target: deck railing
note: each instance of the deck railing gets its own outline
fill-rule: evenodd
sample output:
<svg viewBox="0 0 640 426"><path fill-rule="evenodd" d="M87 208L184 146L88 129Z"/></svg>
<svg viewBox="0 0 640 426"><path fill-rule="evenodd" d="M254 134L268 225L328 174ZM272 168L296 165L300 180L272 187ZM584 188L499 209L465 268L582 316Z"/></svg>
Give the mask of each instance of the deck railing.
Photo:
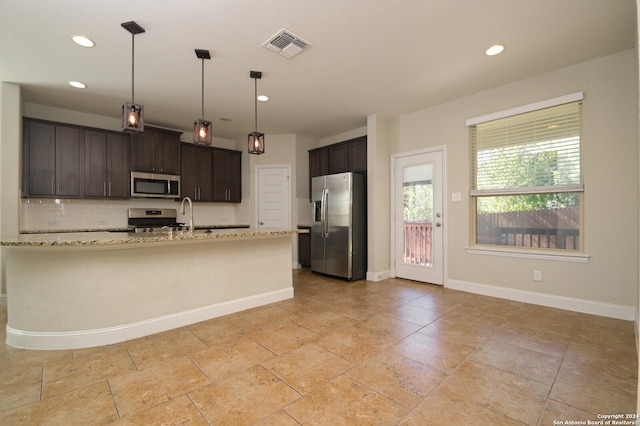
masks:
<svg viewBox="0 0 640 426"><path fill-rule="evenodd" d="M495 227L497 244L504 245L522 247L559 249L575 250L579 250L579 229L573 228L544 228L522 227Z"/></svg>
<svg viewBox="0 0 640 426"><path fill-rule="evenodd" d="M432 263L432 222L404 222L404 263L424 265L428 265Z"/></svg>

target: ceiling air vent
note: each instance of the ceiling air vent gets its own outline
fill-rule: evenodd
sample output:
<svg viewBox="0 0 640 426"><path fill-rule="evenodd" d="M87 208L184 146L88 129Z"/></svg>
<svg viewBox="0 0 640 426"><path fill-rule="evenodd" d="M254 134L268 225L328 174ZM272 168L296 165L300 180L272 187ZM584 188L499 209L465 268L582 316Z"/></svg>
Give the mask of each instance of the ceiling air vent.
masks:
<svg viewBox="0 0 640 426"><path fill-rule="evenodd" d="M262 44L262 46L279 54L289 59L300 53L306 48L311 46L311 44L305 41L291 32L285 29L281 29L281 30Z"/></svg>

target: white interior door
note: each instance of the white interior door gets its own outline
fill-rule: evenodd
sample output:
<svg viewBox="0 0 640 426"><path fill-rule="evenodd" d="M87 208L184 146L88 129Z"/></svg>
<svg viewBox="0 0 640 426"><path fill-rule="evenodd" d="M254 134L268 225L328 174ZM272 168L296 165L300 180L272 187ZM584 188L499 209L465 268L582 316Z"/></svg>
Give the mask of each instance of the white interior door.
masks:
<svg viewBox="0 0 640 426"><path fill-rule="evenodd" d="M443 284L444 251L443 246L443 190L442 150L394 158L394 188L395 276L435 284Z"/></svg>
<svg viewBox="0 0 640 426"><path fill-rule="evenodd" d="M291 229L290 211L290 170L289 166L257 166L257 171L256 175L257 183L257 228L262 229Z"/></svg>

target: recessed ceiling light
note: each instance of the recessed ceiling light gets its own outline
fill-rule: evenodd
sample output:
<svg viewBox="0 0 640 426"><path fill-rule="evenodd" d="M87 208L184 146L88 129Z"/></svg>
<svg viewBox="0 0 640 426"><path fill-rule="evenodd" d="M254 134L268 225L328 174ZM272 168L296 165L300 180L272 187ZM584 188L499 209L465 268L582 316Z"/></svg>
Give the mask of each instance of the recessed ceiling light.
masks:
<svg viewBox="0 0 640 426"><path fill-rule="evenodd" d="M504 50L504 46L502 45L493 45L485 51L485 54L488 56L494 56L499 54L503 52Z"/></svg>
<svg viewBox="0 0 640 426"><path fill-rule="evenodd" d="M72 39L75 43L83 47L94 47L95 43L91 40L88 38L84 36L76 35L78 36L73 36Z"/></svg>
<svg viewBox="0 0 640 426"><path fill-rule="evenodd" d="M76 88L83 89L87 87L86 84L83 83L78 81L69 81L69 85Z"/></svg>
<svg viewBox="0 0 640 426"><path fill-rule="evenodd" d="M265 102L269 100L269 97L265 95L259 95L258 97L257 95L257 100L263 102Z"/></svg>

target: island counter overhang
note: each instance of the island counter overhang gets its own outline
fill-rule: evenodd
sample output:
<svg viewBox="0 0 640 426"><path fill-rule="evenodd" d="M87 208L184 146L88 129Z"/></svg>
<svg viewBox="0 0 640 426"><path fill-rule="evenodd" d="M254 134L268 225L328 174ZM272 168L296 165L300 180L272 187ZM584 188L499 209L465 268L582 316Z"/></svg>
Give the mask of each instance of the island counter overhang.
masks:
<svg viewBox="0 0 640 426"><path fill-rule="evenodd" d="M140 237L122 233L29 234L2 241L6 270L8 318L5 341L11 346L28 349L73 349L117 343L279 301L293 298L291 257L292 238L299 230L261 231L242 229L178 234L155 237Z"/></svg>

